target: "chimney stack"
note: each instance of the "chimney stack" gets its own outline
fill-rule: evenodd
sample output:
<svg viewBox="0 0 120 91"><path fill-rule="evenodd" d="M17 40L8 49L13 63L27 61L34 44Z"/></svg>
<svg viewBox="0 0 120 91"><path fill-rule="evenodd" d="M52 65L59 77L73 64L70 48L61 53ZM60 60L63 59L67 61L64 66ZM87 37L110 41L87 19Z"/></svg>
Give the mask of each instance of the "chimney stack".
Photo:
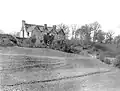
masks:
<svg viewBox="0 0 120 91"><path fill-rule="evenodd" d="M25 20L22 20L22 26L26 25L25 24Z"/></svg>
<svg viewBox="0 0 120 91"><path fill-rule="evenodd" d="M47 29L47 24L44 24L44 29Z"/></svg>
<svg viewBox="0 0 120 91"><path fill-rule="evenodd" d="M25 20L22 20L22 27L23 37L24 39L24 35L25 27Z"/></svg>
<svg viewBox="0 0 120 91"><path fill-rule="evenodd" d="M56 30L56 25L53 25L53 30Z"/></svg>

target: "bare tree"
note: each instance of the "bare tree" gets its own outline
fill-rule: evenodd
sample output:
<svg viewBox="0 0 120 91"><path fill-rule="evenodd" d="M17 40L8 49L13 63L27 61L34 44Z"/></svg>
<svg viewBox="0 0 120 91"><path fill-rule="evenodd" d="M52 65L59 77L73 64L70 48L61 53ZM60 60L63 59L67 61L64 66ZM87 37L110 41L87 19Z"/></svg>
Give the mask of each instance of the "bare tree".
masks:
<svg viewBox="0 0 120 91"><path fill-rule="evenodd" d="M89 23L91 31L93 31L93 42L97 42L95 41L102 42L105 38L105 34L101 29L101 25L96 21L94 22L90 24Z"/></svg>
<svg viewBox="0 0 120 91"><path fill-rule="evenodd" d="M103 30L98 30L95 35L94 37L96 41L97 39L97 42L102 43L105 39L105 32L101 31Z"/></svg>
<svg viewBox="0 0 120 91"><path fill-rule="evenodd" d="M100 30L101 26L96 20L95 22L94 22L90 24L89 24L92 30L92 31L96 31Z"/></svg>
<svg viewBox="0 0 120 91"><path fill-rule="evenodd" d="M77 25L75 24L71 26L72 32L72 38L76 38L75 33L77 29Z"/></svg>
<svg viewBox="0 0 120 91"><path fill-rule="evenodd" d="M83 26L82 26L78 29L76 30L75 34L78 38L79 36L79 38L83 45L87 43L87 44L91 42L91 27L87 24Z"/></svg>
<svg viewBox="0 0 120 91"><path fill-rule="evenodd" d="M62 29L64 31L66 39L67 38L69 37L69 33L70 31L68 26L62 23L58 25L57 24L57 29Z"/></svg>
<svg viewBox="0 0 120 91"><path fill-rule="evenodd" d="M120 43L120 35L117 35L114 39L114 43L117 44L117 49Z"/></svg>
<svg viewBox="0 0 120 91"><path fill-rule="evenodd" d="M106 43L107 43L111 44L113 39L114 32L112 31L108 31L106 34L105 44Z"/></svg>

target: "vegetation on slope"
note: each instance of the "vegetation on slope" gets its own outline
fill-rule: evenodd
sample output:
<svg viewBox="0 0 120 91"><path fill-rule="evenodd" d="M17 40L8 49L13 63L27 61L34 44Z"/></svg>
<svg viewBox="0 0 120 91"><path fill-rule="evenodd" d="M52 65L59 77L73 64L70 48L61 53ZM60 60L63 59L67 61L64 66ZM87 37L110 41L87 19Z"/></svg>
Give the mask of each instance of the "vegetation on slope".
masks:
<svg viewBox="0 0 120 91"><path fill-rule="evenodd" d="M52 40L50 44L48 43L44 43L40 45L35 46L36 39L35 37L25 38L21 38L17 36L17 37L7 34L0 34L0 46L17 46L21 47L36 48L47 48L55 50L57 50L69 53L80 54L84 55L84 51L85 51L91 54L97 53L101 57L97 57L102 61L104 61L105 57L113 57L115 58L118 54L119 56L120 50L119 46L120 40L120 39L119 35L115 37L113 37L113 35L114 33L110 31L109 32L105 32L101 29L101 25L97 22L93 22L95 23L86 24L82 26L79 28L72 28L72 37L73 38L69 39L68 38L69 27L63 24L58 26L64 30L66 34L63 36L65 36L65 40L60 40L54 41ZM65 27L62 27L63 26Z"/></svg>

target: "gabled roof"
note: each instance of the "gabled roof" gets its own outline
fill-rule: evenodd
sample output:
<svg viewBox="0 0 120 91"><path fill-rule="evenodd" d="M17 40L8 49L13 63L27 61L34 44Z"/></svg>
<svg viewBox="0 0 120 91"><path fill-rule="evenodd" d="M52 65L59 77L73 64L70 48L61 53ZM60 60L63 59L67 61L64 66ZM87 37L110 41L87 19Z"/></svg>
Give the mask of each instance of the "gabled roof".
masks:
<svg viewBox="0 0 120 91"><path fill-rule="evenodd" d="M47 27L49 32L50 31L54 28L52 27Z"/></svg>
<svg viewBox="0 0 120 91"><path fill-rule="evenodd" d="M56 29L56 25L53 25L53 27L48 27L47 24L44 24L44 27L43 25L29 24L24 21L22 21L22 22L26 29L26 32L31 32L35 30L42 32L46 32L58 34L65 35L65 33L63 29ZM46 29L44 28L47 27Z"/></svg>
<svg viewBox="0 0 120 91"><path fill-rule="evenodd" d="M66 35L65 34L65 33L63 29L59 29L57 33L60 34Z"/></svg>
<svg viewBox="0 0 120 91"><path fill-rule="evenodd" d="M28 32L32 32L35 28L37 26L31 26L27 28L26 31Z"/></svg>
<svg viewBox="0 0 120 91"><path fill-rule="evenodd" d="M42 33L42 31L46 30L46 29L43 28L45 27L41 25L29 24L26 23L25 26L27 32L32 32L35 28L41 31ZM52 27L47 27L47 29L47 31L51 31L52 29Z"/></svg>
<svg viewBox="0 0 120 91"><path fill-rule="evenodd" d="M52 28L50 32L48 33L52 33L57 34L57 31L56 30Z"/></svg>

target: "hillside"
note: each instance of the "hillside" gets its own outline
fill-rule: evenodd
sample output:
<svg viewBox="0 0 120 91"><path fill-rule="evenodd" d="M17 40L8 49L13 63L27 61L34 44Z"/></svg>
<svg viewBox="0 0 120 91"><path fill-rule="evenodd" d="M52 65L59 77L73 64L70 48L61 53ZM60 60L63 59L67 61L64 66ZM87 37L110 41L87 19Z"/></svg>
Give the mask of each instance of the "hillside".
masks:
<svg viewBox="0 0 120 91"><path fill-rule="evenodd" d="M118 47L117 49L116 44L95 44L95 46L94 44L95 48L100 50L104 55L104 56L115 57L120 54L120 48Z"/></svg>
<svg viewBox="0 0 120 91"><path fill-rule="evenodd" d="M0 70L1 76L1 88L7 88L12 89L19 88L24 89L28 87L29 91L33 91L33 88L38 90L34 90L35 91L39 90L37 89L44 91L64 91L63 88L63 87L58 87L59 86L64 86L64 87L67 91L70 91L69 86L73 91L77 91L79 83L83 80L84 77L97 74L102 74L107 73L114 69L106 64L101 62L99 60L88 57L72 54L62 52L54 50L48 49L39 49L27 48L11 47L7 47L5 48L1 47L0 50L0 60L1 72ZM78 81L74 79L79 79ZM56 89L59 88L58 90ZM27 90L22 90L25 91ZM72 89L71 87L72 85Z"/></svg>

